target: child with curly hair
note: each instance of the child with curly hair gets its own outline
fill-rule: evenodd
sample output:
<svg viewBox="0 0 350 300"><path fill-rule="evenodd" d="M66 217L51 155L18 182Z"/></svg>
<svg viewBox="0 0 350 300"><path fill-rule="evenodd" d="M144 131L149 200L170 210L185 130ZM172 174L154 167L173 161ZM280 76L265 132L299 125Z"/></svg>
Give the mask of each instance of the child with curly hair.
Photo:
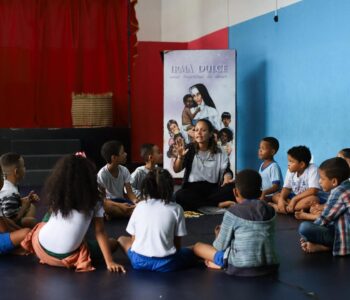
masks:
<svg viewBox="0 0 350 300"><path fill-rule="evenodd" d="M44 222L40 223L29 233L21 244L26 250L37 255L41 263L60 267L75 268L77 272L94 271L91 258L96 258L102 254L108 270L112 272L125 271L123 266L114 262L113 258L111 253L117 248L117 243L116 239L108 239L107 235L104 228L103 216L104 212L103 205L100 193L98 189L95 165L85 157L76 155L68 155L61 158L56 164L52 173L46 182L44 190L44 194L50 203L51 215L47 223ZM94 221L96 241L86 241L85 238L86 233L92 220Z"/></svg>

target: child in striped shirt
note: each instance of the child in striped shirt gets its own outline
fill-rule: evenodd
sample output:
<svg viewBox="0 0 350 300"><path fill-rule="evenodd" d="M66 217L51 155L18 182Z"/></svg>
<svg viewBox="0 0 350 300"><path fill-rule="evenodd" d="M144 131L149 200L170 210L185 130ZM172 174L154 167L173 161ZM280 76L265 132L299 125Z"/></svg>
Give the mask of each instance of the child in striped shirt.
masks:
<svg viewBox="0 0 350 300"><path fill-rule="evenodd" d="M350 228L350 181L348 180L350 172L347 162L343 158L336 157L325 161L319 166L320 178L320 184L325 192L330 192L329 197L319 218L312 222L304 222L300 224L299 231L301 238L301 249L307 253L325 251L332 251L334 256L341 256L350 254L350 238L349 234Z"/></svg>

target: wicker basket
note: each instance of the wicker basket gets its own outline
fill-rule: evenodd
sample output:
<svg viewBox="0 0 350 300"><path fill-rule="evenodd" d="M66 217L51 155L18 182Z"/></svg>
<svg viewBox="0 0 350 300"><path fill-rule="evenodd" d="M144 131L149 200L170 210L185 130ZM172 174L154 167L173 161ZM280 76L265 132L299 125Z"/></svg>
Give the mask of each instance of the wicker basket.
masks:
<svg viewBox="0 0 350 300"><path fill-rule="evenodd" d="M113 120L112 99L113 95L112 93L98 94L74 94L73 92L72 97L72 111L71 109L72 117L73 127L113 127Z"/></svg>

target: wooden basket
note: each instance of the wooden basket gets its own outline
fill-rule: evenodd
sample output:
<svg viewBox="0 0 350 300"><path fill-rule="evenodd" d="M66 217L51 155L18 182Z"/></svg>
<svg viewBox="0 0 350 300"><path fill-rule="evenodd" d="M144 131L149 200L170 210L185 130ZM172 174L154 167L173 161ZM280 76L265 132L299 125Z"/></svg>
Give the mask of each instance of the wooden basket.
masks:
<svg viewBox="0 0 350 300"><path fill-rule="evenodd" d="M72 97L72 111L71 109L73 127L113 127L113 108L112 101L113 93L97 94L74 94L73 92Z"/></svg>

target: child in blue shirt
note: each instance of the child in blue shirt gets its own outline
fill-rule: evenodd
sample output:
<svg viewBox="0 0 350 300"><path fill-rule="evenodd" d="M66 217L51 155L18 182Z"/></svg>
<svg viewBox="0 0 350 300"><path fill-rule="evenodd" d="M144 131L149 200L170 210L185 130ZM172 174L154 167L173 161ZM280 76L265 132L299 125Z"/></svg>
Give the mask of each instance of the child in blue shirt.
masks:
<svg viewBox="0 0 350 300"><path fill-rule="evenodd" d="M279 148L279 143L277 139L273 137L266 137L261 140L258 153L259 159L263 160L263 163L260 165L259 172L262 178L262 191L260 199L263 200L269 200L276 192L280 191L283 182L281 170L278 164L274 159L274 156L277 152Z"/></svg>

